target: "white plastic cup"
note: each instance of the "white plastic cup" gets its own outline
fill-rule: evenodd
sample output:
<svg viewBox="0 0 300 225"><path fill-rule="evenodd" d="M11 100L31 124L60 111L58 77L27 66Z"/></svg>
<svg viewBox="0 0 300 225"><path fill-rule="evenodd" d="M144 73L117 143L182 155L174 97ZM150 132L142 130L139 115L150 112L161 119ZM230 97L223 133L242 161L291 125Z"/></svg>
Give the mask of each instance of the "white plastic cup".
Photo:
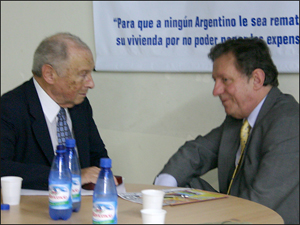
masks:
<svg viewBox="0 0 300 225"><path fill-rule="evenodd" d="M160 209L142 209L141 211L143 224L164 224L165 222L165 220L166 210Z"/></svg>
<svg viewBox="0 0 300 225"><path fill-rule="evenodd" d="M147 189L141 191L142 195L143 209L162 209L163 201L165 193L166 192L160 191L162 190Z"/></svg>
<svg viewBox="0 0 300 225"><path fill-rule="evenodd" d="M1 185L2 199L4 204L14 205L18 205L20 203L21 187L23 178L15 176L3 176L5 177L1 177Z"/></svg>

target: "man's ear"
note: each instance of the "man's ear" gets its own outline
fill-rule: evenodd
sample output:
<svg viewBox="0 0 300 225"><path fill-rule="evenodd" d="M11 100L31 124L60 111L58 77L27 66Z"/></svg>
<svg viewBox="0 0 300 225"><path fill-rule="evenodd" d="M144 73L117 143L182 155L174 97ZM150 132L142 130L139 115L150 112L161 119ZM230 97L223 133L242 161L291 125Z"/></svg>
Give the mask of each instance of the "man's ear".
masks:
<svg viewBox="0 0 300 225"><path fill-rule="evenodd" d="M260 89L263 85L265 80L265 74L263 70L259 68L255 69L252 73L253 83L253 88L256 90Z"/></svg>
<svg viewBox="0 0 300 225"><path fill-rule="evenodd" d="M55 80L55 78L56 72L52 66L48 64L44 64L42 67L42 75L45 81L50 84L54 84Z"/></svg>

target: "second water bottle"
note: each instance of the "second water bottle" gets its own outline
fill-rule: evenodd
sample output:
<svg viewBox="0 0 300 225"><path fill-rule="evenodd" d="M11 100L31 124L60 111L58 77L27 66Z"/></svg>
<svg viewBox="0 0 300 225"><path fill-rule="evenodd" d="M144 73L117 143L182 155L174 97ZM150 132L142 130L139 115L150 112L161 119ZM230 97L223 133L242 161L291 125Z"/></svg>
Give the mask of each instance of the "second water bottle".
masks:
<svg viewBox="0 0 300 225"><path fill-rule="evenodd" d="M75 139L66 139L67 156L69 169L70 169L72 177L72 208L74 212L78 212L80 210L81 204L81 169L77 154L75 147Z"/></svg>
<svg viewBox="0 0 300 225"><path fill-rule="evenodd" d="M58 145L57 148L55 157L54 157L49 176L49 213L50 217L54 220L63 219L61 220L66 220L70 218L72 213L72 209L71 186L71 174L67 164L66 155L66 150L64 145Z"/></svg>

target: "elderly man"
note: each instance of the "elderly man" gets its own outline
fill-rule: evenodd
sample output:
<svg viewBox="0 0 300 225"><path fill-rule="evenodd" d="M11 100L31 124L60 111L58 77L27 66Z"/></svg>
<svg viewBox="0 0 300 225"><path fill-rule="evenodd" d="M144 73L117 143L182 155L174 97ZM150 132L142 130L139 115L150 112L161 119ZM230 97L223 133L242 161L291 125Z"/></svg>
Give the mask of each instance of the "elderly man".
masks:
<svg viewBox="0 0 300 225"><path fill-rule="evenodd" d="M57 122L59 113L63 113L69 128L72 138L76 139L77 149L82 170L82 184L91 183L95 184L100 170L99 165L101 157L108 157L107 151L98 131L92 116L92 108L86 96L89 89L95 87L91 74L94 67L94 62L92 54L88 46L76 36L68 33L59 33L43 40L35 51L32 69L33 78L1 97L1 176L13 175L23 177L22 188L48 190L48 178L56 147L61 141L57 134Z"/></svg>

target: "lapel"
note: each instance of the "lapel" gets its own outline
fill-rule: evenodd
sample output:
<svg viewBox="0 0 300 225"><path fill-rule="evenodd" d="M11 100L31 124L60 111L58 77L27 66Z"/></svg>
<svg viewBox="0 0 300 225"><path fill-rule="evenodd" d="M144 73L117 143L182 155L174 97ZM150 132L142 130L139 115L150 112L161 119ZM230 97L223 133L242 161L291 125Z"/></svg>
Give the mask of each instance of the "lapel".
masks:
<svg viewBox="0 0 300 225"><path fill-rule="evenodd" d="M273 106L277 100L278 97L280 96L281 92L277 87L272 87L272 88L269 92L265 101L258 115L254 128L255 130L255 126L256 127L260 125L263 119L268 113L269 111Z"/></svg>
<svg viewBox="0 0 300 225"><path fill-rule="evenodd" d="M48 130L46 121L35 87L33 82L33 78L31 78L27 85L26 84L25 93L28 103L30 117L33 134L34 135L41 150L44 154L48 160L50 165L52 164L53 156L54 158L53 148L49 132Z"/></svg>
<svg viewBox="0 0 300 225"><path fill-rule="evenodd" d="M77 105L72 108L69 108L70 117L71 117L74 134L74 137L76 141L76 144L81 167L82 168L88 167L90 165L89 150L90 149L89 142L88 122L86 118L86 113L83 106L84 103L80 103L82 104Z"/></svg>
<svg viewBox="0 0 300 225"><path fill-rule="evenodd" d="M242 120L238 120L233 118L234 117L227 116L226 120L224 124L224 129L221 142L220 145L218 165L218 173L220 188L220 192L225 193L226 193L233 173L235 166L235 158L239 145L240 140L239 139L239 135L242 124Z"/></svg>

